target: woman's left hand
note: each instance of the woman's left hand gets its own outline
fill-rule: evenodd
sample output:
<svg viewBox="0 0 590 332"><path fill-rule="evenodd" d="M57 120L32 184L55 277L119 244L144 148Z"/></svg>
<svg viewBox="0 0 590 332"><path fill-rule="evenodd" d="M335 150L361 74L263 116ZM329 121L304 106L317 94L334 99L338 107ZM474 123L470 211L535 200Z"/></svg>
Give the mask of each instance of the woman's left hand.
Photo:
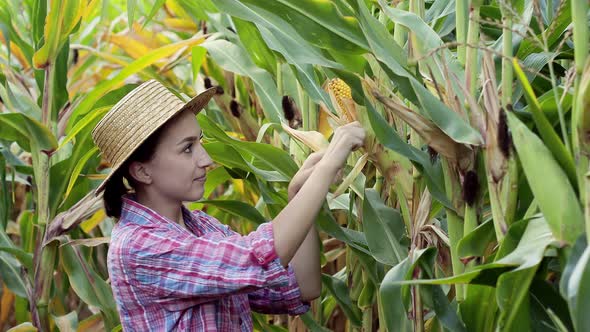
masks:
<svg viewBox="0 0 590 332"><path fill-rule="evenodd" d="M321 160L324 155L324 151L318 151L320 152L315 152L309 155L301 167L298 171L294 176L289 184L288 189L288 201L290 201L298 192L304 184L314 170L317 163ZM334 183L341 176L342 170L340 170L335 174Z"/></svg>

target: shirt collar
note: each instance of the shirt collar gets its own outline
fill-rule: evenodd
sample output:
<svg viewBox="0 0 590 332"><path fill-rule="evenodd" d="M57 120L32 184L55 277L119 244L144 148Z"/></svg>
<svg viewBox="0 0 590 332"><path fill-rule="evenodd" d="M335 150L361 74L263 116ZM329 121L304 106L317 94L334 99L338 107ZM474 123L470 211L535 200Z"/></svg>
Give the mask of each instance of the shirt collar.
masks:
<svg viewBox="0 0 590 332"><path fill-rule="evenodd" d="M151 226L156 227L166 225L172 226L172 225L177 223L167 218L150 208L138 202L135 194L131 193L132 194L126 194L122 196L122 203L121 216L118 222L125 221L146 226ZM185 224L193 223L193 215L183 204L181 207Z"/></svg>

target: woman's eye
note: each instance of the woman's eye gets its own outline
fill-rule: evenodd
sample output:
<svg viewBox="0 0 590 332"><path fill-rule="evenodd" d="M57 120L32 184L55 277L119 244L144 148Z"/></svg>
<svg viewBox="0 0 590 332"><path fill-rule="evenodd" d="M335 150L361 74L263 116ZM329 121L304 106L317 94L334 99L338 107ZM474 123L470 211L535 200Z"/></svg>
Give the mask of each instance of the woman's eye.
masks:
<svg viewBox="0 0 590 332"><path fill-rule="evenodd" d="M189 145L185 148L183 152L187 153L191 153L192 151L192 144Z"/></svg>

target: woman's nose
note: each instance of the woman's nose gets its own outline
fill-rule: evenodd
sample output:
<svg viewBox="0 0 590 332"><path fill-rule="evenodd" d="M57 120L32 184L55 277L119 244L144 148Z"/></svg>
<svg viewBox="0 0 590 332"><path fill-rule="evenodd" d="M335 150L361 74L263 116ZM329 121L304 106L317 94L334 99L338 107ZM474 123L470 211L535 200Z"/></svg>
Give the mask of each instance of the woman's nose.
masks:
<svg viewBox="0 0 590 332"><path fill-rule="evenodd" d="M198 166L202 168L206 168L211 166L213 165L213 161L202 145L200 145L200 153L198 154L197 161Z"/></svg>

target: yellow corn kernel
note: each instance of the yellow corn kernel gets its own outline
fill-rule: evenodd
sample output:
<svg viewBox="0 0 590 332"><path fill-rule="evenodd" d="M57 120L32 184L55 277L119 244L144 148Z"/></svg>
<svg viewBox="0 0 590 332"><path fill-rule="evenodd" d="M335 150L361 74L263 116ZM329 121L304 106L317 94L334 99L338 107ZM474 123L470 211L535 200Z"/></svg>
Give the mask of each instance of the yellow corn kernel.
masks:
<svg viewBox="0 0 590 332"><path fill-rule="evenodd" d="M343 101L345 99L352 99L351 89L342 79L338 78L334 78L328 82L328 88L334 96L339 107L339 113L344 117L347 122L351 122L353 120L350 114L348 109L345 105Z"/></svg>

